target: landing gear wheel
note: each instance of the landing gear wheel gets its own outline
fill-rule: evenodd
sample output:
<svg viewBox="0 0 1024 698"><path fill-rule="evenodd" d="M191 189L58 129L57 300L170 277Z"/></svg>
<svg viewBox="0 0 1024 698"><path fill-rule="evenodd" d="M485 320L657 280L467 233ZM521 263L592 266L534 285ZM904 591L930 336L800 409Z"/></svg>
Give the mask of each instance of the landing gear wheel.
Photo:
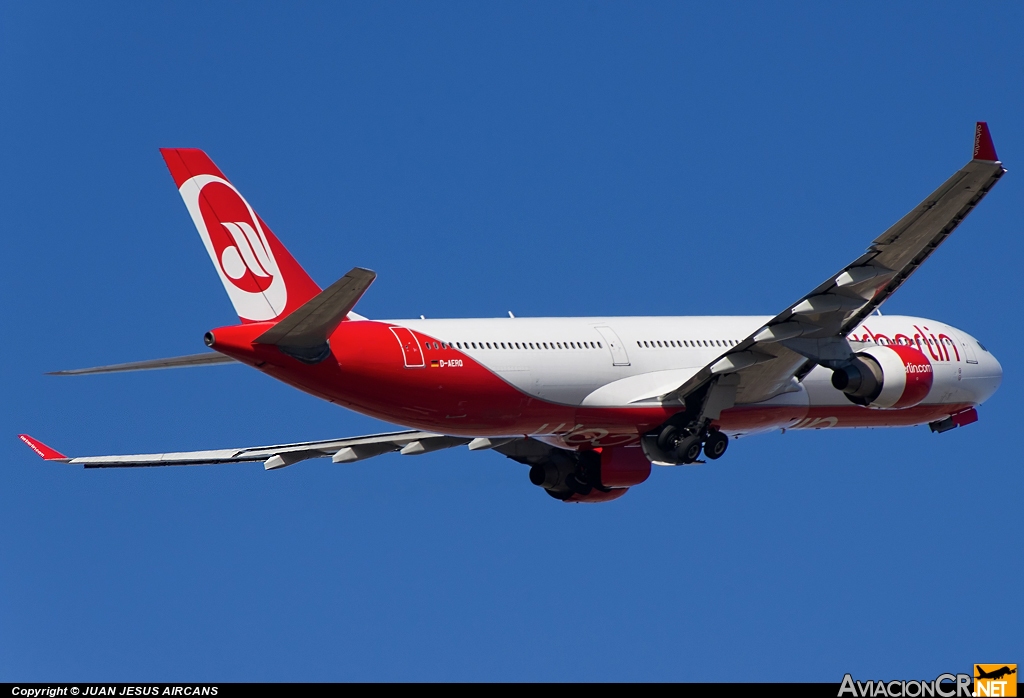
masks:
<svg viewBox="0 0 1024 698"><path fill-rule="evenodd" d="M704 454L710 459L714 460L720 458L725 452L728 446L728 437L720 431L715 430L711 431L704 445Z"/></svg>
<svg viewBox="0 0 1024 698"><path fill-rule="evenodd" d="M673 450L679 438L679 433L677 427L670 425L666 425L661 431L657 439L657 444L660 449L667 452Z"/></svg>
<svg viewBox="0 0 1024 698"><path fill-rule="evenodd" d="M680 462L684 464L689 464L695 462L700 456L702 447L698 436L694 435L686 438L679 441L675 449L675 453Z"/></svg>

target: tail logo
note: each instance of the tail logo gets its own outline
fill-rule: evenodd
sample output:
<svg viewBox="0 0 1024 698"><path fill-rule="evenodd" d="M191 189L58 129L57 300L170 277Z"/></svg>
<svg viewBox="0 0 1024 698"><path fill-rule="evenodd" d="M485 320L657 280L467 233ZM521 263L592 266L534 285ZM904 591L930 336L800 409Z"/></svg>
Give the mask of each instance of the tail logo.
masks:
<svg viewBox="0 0 1024 698"><path fill-rule="evenodd" d="M249 204L229 182L215 175L203 174L191 178L182 184L180 192L227 292L239 316L245 320L262 321L274 319L284 311L287 303L287 291L285 283L260 220Z"/></svg>
<svg viewBox="0 0 1024 698"><path fill-rule="evenodd" d="M271 252L269 247L264 246L263 241L249 221L221 222L236 244L225 246L220 256L221 268L227 276L237 283L243 279L247 272L261 279L268 279L274 275L268 271L274 266L270 260Z"/></svg>

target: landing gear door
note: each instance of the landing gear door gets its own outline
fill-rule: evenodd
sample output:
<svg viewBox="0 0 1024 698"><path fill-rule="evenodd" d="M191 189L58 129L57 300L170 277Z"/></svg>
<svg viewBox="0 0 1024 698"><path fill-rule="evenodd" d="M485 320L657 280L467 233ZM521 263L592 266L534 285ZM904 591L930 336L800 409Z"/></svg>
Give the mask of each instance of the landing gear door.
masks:
<svg viewBox="0 0 1024 698"><path fill-rule="evenodd" d="M403 351L404 364L406 368L421 368L425 366L422 349L416 337L409 329L401 327L391 327L390 329L398 341Z"/></svg>
<svg viewBox="0 0 1024 698"><path fill-rule="evenodd" d="M630 362L624 345L614 331L609 326L599 326L595 328L602 337L612 356L614 366L629 366Z"/></svg>

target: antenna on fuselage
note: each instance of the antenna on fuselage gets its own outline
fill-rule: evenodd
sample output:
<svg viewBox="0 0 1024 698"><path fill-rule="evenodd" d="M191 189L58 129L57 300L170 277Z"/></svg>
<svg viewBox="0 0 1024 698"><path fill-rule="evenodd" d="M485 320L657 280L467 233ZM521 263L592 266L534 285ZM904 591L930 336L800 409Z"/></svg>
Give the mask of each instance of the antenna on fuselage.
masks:
<svg viewBox="0 0 1024 698"><path fill-rule="evenodd" d="M509 309L508 314L511 319L515 319L515 317L513 313Z"/></svg>

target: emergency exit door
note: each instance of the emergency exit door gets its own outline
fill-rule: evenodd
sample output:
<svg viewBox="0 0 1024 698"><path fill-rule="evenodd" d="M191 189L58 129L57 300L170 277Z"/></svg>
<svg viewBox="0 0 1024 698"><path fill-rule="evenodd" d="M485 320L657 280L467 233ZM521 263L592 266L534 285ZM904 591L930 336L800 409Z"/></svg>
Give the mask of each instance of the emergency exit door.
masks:
<svg viewBox="0 0 1024 698"><path fill-rule="evenodd" d="M423 352L418 340L412 331L407 328L399 327L391 327L390 329L398 341L402 349L404 360L404 364L406 368L420 368L425 366Z"/></svg>
<svg viewBox="0 0 1024 698"><path fill-rule="evenodd" d="M609 326L599 326L595 328L602 337L612 356L612 362L614 366L629 366L630 362L624 345L614 331Z"/></svg>

